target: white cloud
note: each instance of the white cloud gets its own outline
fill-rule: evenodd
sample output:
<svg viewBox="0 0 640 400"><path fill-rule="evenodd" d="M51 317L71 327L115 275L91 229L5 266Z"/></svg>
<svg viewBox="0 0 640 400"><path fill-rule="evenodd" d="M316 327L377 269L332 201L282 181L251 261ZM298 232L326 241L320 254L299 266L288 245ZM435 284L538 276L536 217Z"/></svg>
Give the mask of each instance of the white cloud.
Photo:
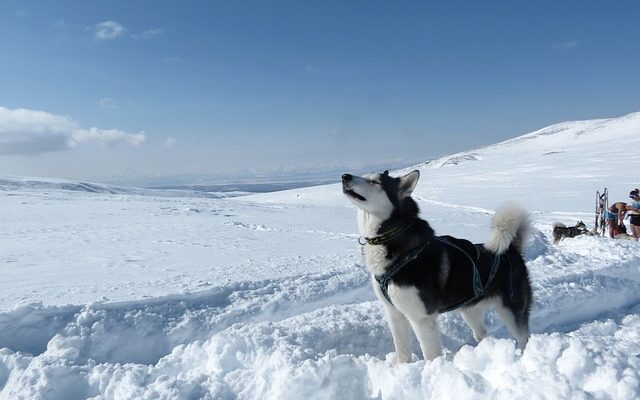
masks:
<svg viewBox="0 0 640 400"><path fill-rule="evenodd" d="M554 43L554 48L558 50L569 50L578 47L579 43L580 42L574 41L568 41L564 42Z"/></svg>
<svg viewBox="0 0 640 400"><path fill-rule="evenodd" d="M114 129L82 128L79 124L69 117L56 115L41 111L25 109L8 109L0 106L0 155L33 155L76 148L83 143L97 143L103 145L126 144L137 146L143 143L146 138L144 133L130 133Z"/></svg>
<svg viewBox="0 0 640 400"><path fill-rule="evenodd" d="M171 137L170 137L166 139L164 144L165 144L166 147L170 147L174 145L177 141L175 138Z"/></svg>
<svg viewBox="0 0 640 400"><path fill-rule="evenodd" d="M70 25L64 20L60 19L53 23L52 24L51 26L55 29L64 29L68 27Z"/></svg>
<svg viewBox="0 0 640 400"><path fill-rule="evenodd" d="M155 29L150 29L146 31L139 35L134 35L135 39L139 37L146 40L149 40L157 36L163 35L164 31L162 29L154 28Z"/></svg>
<svg viewBox="0 0 640 400"><path fill-rule="evenodd" d="M163 61L168 64L177 64L181 62L181 58L176 56L168 56L163 58Z"/></svg>
<svg viewBox="0 0 640 400"><path fill-rule="evenodd" d="M115 21L110 20L99 23L90 28L94 33L94 37L99 40L109 40L117 38L125 34L127 30L124 26Z"/></svg>
<svg viewBox="0 0 640 400"><path fill-rule="evenodd" d="M117 105L113 99L107 97L100 99L98 102L98 107L101 109L113 109L117 108Z"/></svg>
<svg viewBox="0 0 640 400"><path fill-rule="evenodd" d="M321 71L320 67L317 67L319 66L308 64L310 65L305 65L304 70L305 73L313 75L319 74Z"/></svg>

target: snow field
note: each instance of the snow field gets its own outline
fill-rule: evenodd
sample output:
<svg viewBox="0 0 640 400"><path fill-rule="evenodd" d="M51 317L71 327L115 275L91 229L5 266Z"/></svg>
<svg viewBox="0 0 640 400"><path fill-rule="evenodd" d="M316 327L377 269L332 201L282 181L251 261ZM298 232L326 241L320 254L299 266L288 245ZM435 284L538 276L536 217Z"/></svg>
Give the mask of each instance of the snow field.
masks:
<svg viewBox="0 0 640 400"><path fill-rule="evenodd" d="M97 399L136 398L151 399L314 398L417 398L582 398L625 399L640 393L639 358L640 312L638 288L640 255L633 252L638 243L589 237L566 240L556 247L550 245L546 234L536 233L527 261L531 271L536 303L532 315L533 337L522 355L494 313L486 319L491 336L476 346L470 332L456 312L440 317L446 354L433 362L418 361L407 365L393 365L393 343L378 302L373 299L368 275L362 266L354 264L320 273L262 281L237 282L200 292L118 303L95 303L84 306L27 305L0 315L0 342L4 348L0 353L0 398ZM420 354L416 343L414 353Z"/></svg>

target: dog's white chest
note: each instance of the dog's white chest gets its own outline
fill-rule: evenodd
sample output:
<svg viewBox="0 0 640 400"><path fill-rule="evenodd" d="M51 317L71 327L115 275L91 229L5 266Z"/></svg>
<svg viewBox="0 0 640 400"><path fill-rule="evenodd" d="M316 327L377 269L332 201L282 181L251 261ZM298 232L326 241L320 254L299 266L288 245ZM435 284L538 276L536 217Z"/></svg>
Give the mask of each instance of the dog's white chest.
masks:
<svg viewBox="0 0 640 400"><path fill-rule="evenodd" d="M371 273L375 275L380 275L384 273L386 268L389 264L390 260L387 259L387 251L384 246L366 244L363 247L362 252L365 264ZM364 212L359 209L358 212L358 225L361 237L372 237L376 236L378 228L382 222L380 218Z"/></svg>
<svg viewBox="0 0 640 400"><path fill-rule="evenodd" d="M390 260L387 259L387 253L386 249L382 246L368 245L363 246L363 256L365 264L371 273L375 275L382 275L389 264Z"/></svg>

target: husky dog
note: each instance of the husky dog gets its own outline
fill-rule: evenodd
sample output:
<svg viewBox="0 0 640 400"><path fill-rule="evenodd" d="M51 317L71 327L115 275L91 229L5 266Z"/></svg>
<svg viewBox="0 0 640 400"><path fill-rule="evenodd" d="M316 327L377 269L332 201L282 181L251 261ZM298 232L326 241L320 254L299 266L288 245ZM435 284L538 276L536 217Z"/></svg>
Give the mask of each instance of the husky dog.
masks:
<svg viewBox="0 0 640 400"><path fill-rule="evenodd" d="M493 305L516 340L518 348L524 349L529 337L529 317L532 300L532 292L522 252L529 225L527 213L516 207L505 208L495 214L491 236L484 246L448 236L436 236L427 221L420 219L418 206L411 196L419 178L419 171L415 170L400 178L390 176L388 172L360 177L347 174L342 176L343 193L356 205L359 231L364 240L362 252L366 266L371 273L374 292L383 304L394 342L397 363L409 362L411 353L411 329L416 334L425 360L432 360L441 354L441 341L437 315L460 307L463 318L472 330L475 340L479 342L485 337L484 317L488 307Z"/></svg>
<svg viewBox="0 0 640 400"><path fill-rule="evenodd" d="M589 232L586 226L582 221L578 221L576 225L572 227L568 227L562 223L556 221L553 225L553 230L554 244L558 244L562 240L567 237L572 238L580 235L587 234Z"/></svg>

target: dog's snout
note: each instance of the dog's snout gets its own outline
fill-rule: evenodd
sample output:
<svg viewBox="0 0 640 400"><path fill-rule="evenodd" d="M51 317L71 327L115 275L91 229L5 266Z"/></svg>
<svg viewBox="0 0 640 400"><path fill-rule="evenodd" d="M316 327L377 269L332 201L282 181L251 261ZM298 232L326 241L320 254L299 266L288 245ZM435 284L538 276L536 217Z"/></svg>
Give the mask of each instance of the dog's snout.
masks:
<svg viewBox="0 0 640 400"><path fill-rule="evenodd" d="M353 177L351 174L343 174L342 177L342 181L345 182L351 181Z"/></svg>

